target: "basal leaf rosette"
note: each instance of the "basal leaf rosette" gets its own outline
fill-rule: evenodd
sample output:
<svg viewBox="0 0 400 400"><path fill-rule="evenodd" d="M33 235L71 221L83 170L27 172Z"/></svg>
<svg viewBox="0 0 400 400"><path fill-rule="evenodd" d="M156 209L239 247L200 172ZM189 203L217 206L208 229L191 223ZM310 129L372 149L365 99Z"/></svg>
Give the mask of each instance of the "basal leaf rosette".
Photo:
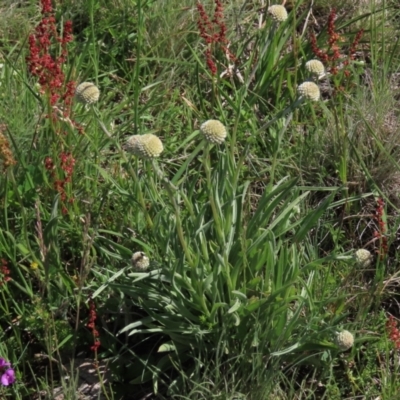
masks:
<svg viewBox="0 0 400 400"><path fill-rule="evenodd" d="M88 105L95 103L99 100L100 92L100 91L96 85L90 82L84 82L80 84L76 87L75 94L75 98L81 103Z"/></svg>
<svg viewBox="0 0 400 400"><path fill-rule="evenodd" d="M133 154L143 158L150 159L159 157L163 150L163 145L161 140L156 136L152 134L144 134L142 135L134 135L128 138L126 142L125 147L126 151Z"/></svg>
<svg viewBox="0 0 400 400"><path fill-rule="evenodd" d="M268 13L272 18L275 22L283 22L287 20L288 16L287 10L286 10L284 6L280 5L273 5L268 8Z"/></svg>
<svg viewBox="0 0 400 400"><path fill-rule="evenodd" d="M218 120L208 120L200 126L200 131L203 135L207 141L216 144L222 144L227 136L226 127Z"/></svg>

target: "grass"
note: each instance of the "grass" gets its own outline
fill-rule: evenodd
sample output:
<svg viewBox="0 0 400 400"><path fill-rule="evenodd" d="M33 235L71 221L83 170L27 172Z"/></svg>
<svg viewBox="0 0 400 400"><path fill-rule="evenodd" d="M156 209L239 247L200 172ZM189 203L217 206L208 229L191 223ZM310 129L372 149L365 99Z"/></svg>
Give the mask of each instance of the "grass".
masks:
<svg viewBox="0 0 400 400"><path fill-rule="evenodd" d="M61 387L66 399L75 399L80 388L79 372L85 360L93 364L101 395L108 399L371 399L396 399L399 395L396 330L388 331L388 316L398 317L397 235L399 195L398 98L396 82L399 51L396 35L398 12L395 2L335 2L336 18L326 2L292 1L287 4L288 20L278 23L257 2L233 0L222 5L222 14L213 15L217 2L202 2L210 21L198 26L199 11L195 2L142 0L105 2L101 0L53 2L53 10L43 14L40 4L34 0L16 6L6 3L0 20L1 42L0 150L3 170L0 183L2 209L0 227L0 356L11 363L17 378L12 385L0 387L2 399L51 399ZM59 41L49 29L50 46L35 43L61 67L40 72L45 60L33 61L29 36L44 18L54 14ZM62 97L69 81L92 82L100 88L100 100L88 106ZM160 157L144 157L141 148L131 155L126 143L132 135L154 134L161 139L164 147ZM316 46L329 57L325 64L328 74L320 79L311 76L304 64L314 57L309 31L316 32ZM200 125L211 119L222 121L229 135L219 144L206 141ZM299 96L297 86L308 79L318 85L321 95L317 102ZM354 344L345 350L336 343L337 333L347 329L354 337ZM149 267L139 268L131 259L139 251L149 258ZM369 264L357 262L356 249L370 250ZM73 40L61 40L67 19L72 21ZM365 30L358 43L353 43L361 27ZM61 85L54 84L54 76L61 77Z"/></svg>

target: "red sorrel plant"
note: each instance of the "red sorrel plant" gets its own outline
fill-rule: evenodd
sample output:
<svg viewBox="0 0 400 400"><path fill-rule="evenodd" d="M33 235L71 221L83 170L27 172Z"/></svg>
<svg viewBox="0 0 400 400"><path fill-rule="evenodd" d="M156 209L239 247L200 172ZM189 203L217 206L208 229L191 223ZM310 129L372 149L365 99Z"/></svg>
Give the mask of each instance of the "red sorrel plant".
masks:
<svg viewBox="0 0 400 400"><path fill-rule="evenodd" d="M10 144L7 138L2 132L6 129L6 125L0 125L0 158L2 170L4 173L7 169L7 168L11 166L16 164L12 151L10 147Z"/></svg>
<svg viewBox="0 0 400 400"><path fill-rule="evenodd" d="M386 328L390 341L392 341L396 349L400 349L400 331L399 331L397 322L394 317L390 315L386 323Z"/></svg>
<svg viewBox="0 0 400 400"><path fill-rule="evenodd" d="M54 188L60 195L61 200L64 204L67 200L71 203L73 202L73 197L68 198L65 188L66 184L71 182L72 180L73 169L75 164L75 160L71 154L72 153L61 152L59 156L60 162L60 168L63 172L62 171L63 176L60 177L61 173L57 173L57 170L52 158L50 157L46 157L45 162L45 168L49 171L54 183ZM62 210L64 214L68 211L64 205Z"/></svg>
<svg viewBox="0 0 400 400"><path fill-rule="evenodd" d="M223 6L221 0L215 0L215 10L211 22L202 3L197 1L197 9L199 13L197 25L199 30L200 37L205 41L206 45L205 53L207 66L213 76L217 74L217 66L213 57L213 52L218 46L224 53L230 62L235 62L237 57L228 49L229 42L226 36L227 28L224 21Z"/></svg>
<svg viewBox="0 0 400 400"><path fill-rule="evenodd" d="M336 10L332 9L328 18L328 29L327 27L328 34L326 50L323 50L318 47L316 36L314 32L310 32L310 40L312 53L324 63L328 71L333 75L337 75L339 71L339 67L343 64L343 74L348 78L352 74L348 68L350 61L355 59L356 51L363 34L363 29L359 30L349 48L347 54L343 45L343 38L337 31L335 25L335 21L337 17Z"/></svg>
<svg viewBox="0 0 400 400"><path fill-rule="evenodd" d="M6 283L11 280L10 274L10 270L8 267L8 262L3 257L0 261L0 286L5 284Z"/></svg>
<svg viewBox="0 0 400 400"><path fill-rule="evenodd" d="M29 35L29 55L27 59L29 71L31 75L38 78L38 82L40 86L40 93L48 99L51 106L55 106L60 100L63 102L63 109L65 118L69 116L76 83L72 81L67 82L63 70L63 66L66 62L68 57L68 50L67 46L72 40L72 21L65 21L61 35L57 32L56 22L51 3L51 0L41 0L41 7L42 19L36 27L33 34ZM58 55L54 54L58 51Z"/></svg>
<svg viewBox="0 0 400 400"><path fill-rule="evenodd" d="M72 21L65 21L61 33L58 32L54 12L50 0L40 0L42 19L36 27L33 34L29 35L29 54L27 58L28 68L31 75L37 78L40 86L39 93L44 97L49 108L47 116L51 122L51 128L54 135L51 139L52 143L58 144L54 148L54 153L52 157L45 157L44 166L48 170L53 181L53 187L60 195L63 205L63 212L66 212L65 201L73 202L73 198L67 199L65 185L71 182L75 161L69 149L65 149L65 141L60 139L61 135L66 136L69 130L65 126L66 122L71 127L77 129L79 133L83 133L82 127L71 118L71 109L76 83L72 80L68 81L64 72L68 59L68 44L72 42ZM62 175L56 171L63 171Z"/></svg>
<svg viewBox="0 0 400 400"><path fill-rule="evenodd" d="M96 307L94 302L92 298L89 301L89 321L87 325L87 327L91 330L93 335L94 343L91 347L91 351L92 350L97 353L97 349L100 347L101 343L99 339L99 333L97 329L96 330L95 322L97 318Z"/></svg>

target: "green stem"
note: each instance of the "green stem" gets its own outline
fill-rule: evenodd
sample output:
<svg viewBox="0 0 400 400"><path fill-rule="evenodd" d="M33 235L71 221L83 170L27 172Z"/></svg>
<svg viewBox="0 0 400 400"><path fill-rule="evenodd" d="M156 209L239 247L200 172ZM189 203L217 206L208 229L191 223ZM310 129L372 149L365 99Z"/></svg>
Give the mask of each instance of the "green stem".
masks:
<svg viewBox="0 0 400 400"><path fill-rule="evenodd" d="M109 133L104 124L97 115L97 120L101 128L106 135L113 141L117 148L123 161L125 162L126 166L128 172L132 178L138 185L137 195L139 204L141 206L147 222L148 226L152 229L154 224L147 210L146 204L141 189L138 176L137 175L131 164L127 158L118 141Z"/></svg>

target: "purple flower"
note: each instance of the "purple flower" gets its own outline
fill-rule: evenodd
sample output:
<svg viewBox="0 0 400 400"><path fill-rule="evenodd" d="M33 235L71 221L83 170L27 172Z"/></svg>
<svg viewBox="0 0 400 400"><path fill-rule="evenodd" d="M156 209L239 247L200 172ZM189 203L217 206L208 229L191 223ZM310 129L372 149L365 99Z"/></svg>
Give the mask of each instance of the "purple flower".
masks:
<svg viewBox="0 0 400 400"><path fill-rule="evenodd" d="M15 374L14 370L10 368L11 369L6 370L4 374L1 377L1 383L3 386L7 386L15 382Z"/></svg>
<svg viewBox="0 0 400 400"><path fill-rule="evenodd" d="M13 383L15 382L15 373L13 369L11 368L11 364L5 360L6 359L0 357L0 372L2 372L2 374L0 378L0 381L3 386L8 386Z"/></svg>
<svg viewBox="0 0 400 400"><path fill-rule="evenodd" d="M10 366L10 363L6 362L7 361L3 358L0 358L0 368L2 368Z"/></svg>

